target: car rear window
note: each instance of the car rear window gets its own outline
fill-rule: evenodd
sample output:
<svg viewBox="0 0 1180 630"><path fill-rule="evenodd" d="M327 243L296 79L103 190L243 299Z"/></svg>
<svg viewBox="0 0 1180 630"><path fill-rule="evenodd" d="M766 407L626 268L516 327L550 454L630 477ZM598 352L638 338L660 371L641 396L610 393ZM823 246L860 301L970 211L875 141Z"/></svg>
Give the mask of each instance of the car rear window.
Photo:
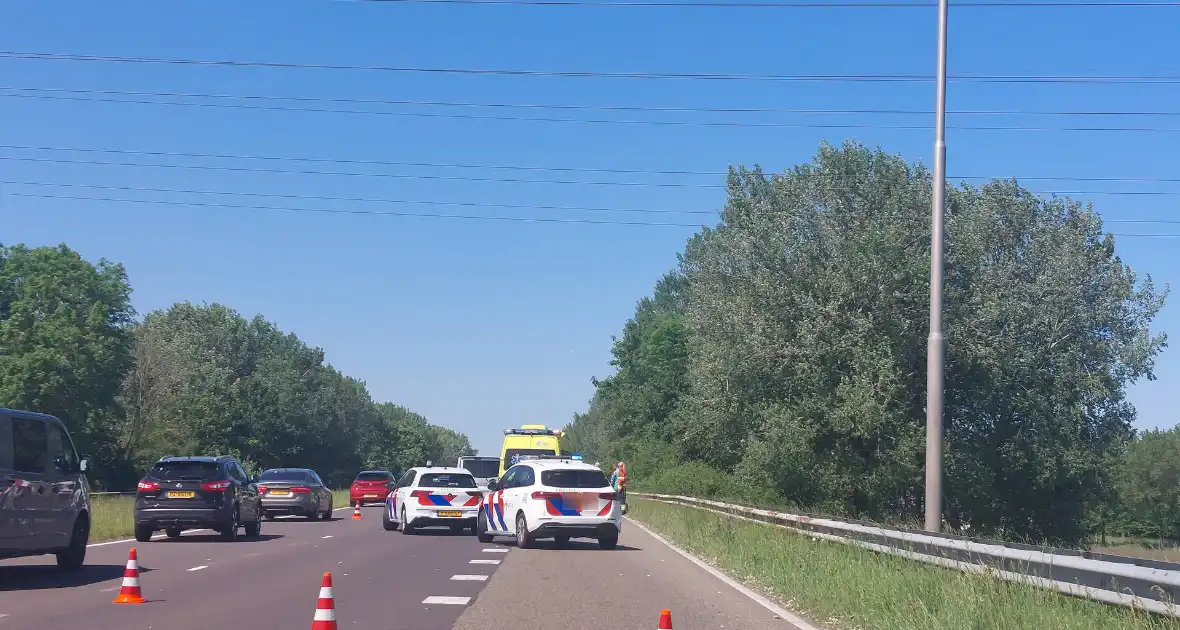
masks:
<svg viewBox="0 0 1180 630"><path fill-rule="evenodd" d="M437 473L423 474L421 481L417 484L421 487L456 488L476 488L477 486L473 476L469 474L459 474L449 473L445 474Z"/></svg>
<svg viewBox="0 0 1180 630"><path fill-rule="evenodd" d="M462 467L470 472L476 477L487 478L496 477L499 471L500 463L498 459L493 458L491 459L465 460Z"/></svg>
<svg viewBox="0 0 1180 630"><path fill-rule="evenodd" d="M285 481L308 482L315 481L310 473L304 470L268 470L260 475L259 481Z"/></svg>
<svg viewBox="0 0 1180 630"><path fill-rule="evenodd" d="M381 472L362 472L356 477L355 481L389 481L393 480L393 476L391 473Z"/></svg>
<svg viewBox="0 0 1180 630"><path fill-rule="evenodd" d="M602 471L594 470L568 470L548 470L542 472L541 481L543 486L566 488L603 488L611 485Z"/></svg>
<svg viewBox="0 0 1180 630"><path fill-rule="evenodd" d="M174 462L165 462L157 463L150 472L151 477L166 480L203 480L217 476L220 468L218 464L213 462L185 461L178 461Z"/></svg>

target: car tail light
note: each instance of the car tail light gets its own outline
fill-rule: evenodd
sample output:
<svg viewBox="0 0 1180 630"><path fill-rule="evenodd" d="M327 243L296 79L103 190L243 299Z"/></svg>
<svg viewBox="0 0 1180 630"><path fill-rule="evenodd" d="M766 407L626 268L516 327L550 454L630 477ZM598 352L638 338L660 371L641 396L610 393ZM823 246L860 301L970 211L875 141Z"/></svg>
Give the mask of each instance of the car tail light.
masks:
<svg viewBox="0 0 1180 630"><path fill-rule="evenodd" d="M601 493L598 495L600 499L612 500L616 500L618 497L617 493L613 492L609 492L607 493Z"/></svg>
<svg viewBox="0 0 1180 630"><path fill-rule="evenodd" d="M223 481L201 483L200 487L201 490L211 492L225 492L231 484L231 482L227 480Z"/></svg>
<svg viewBox="0 0 1180 630"><path fill-rule="evenodd" d="M560 496L560 493L552 492L537 491L532 493L531 497L534 499L545 499L556 498Z"/></svg>
<svg viewBox="0 0 1180 630"><path fill-rule="evenodd" d="M159 484L155 482L147 481L140 481L137 485L137 491L142 493L143 492L156 492L159 488Z"/></svg>
<svg viewBox="0 0 1180 630"><path fill-rule="evenodd" d="M260 493L264 494L268 491L268 487L264 485L257 486Z"/></svg>
<svg viewBox="0 0 1180 630"><path fill-rule="evenodd" d="M310 493L311 489L308 487L293 487L291 489L292 493L299 494L303 494Z"/></svg>

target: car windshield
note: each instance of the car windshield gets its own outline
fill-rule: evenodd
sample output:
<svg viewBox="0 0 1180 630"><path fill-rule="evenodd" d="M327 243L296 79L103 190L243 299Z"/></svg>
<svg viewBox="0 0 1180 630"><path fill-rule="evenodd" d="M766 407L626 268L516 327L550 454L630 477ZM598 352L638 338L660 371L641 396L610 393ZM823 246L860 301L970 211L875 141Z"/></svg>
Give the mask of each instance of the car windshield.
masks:
<svg viewBox="0 0 1180 630"><path fill-rule="evenodd" d="M556 455L554 449L548 448L542 448L540 449L507 449L504 454L503 467L507 469L519 462L521 456L534 455Z"/></svg>
<svg viewBox="0 0 1180 630"><path fill-rule="evenodd" d="M543 471L541 477L542 485L550 487L571 488L603 488L610 485L604 474L598 470L572 469L552 470Z"/></svg>
<svg viewBox="0 0 1180 630"><path fill-rule="evenodd" d="M473 477L469 474L447 473L429 473L423 475L421 480L418 485L421 487L436 488L476 488L477 485Z"/></svg>
<svg viewBox="0 0 1180 630"><path fill-rule="evenodd" d="M499 470L499 461L493 457L486 459L480 459L464 460L462 467L472 473L472 475L478 478L488 478L497 477Z"/></svg>
<svg viewBox="0 0 1180 630"><path fill-rule="evenodd" d="M152 468L150 475L154 478L164 480L202 480L211 478L217 475L219 470L219 464L212 462L188 461L159 462Z"/></svg>
<svg viewBox="0 0 1180 630"><path fill-rule="evenodd" d="M391 473L383 472L362 472L356 477L355 481L390 481L394 478Z"/></svg>
<svg viewBox="0 0 1180 630"><path fill-rule="evenodd" d="M303 470L279 469L272 469L264 472L259 476L259 481L268 481L272 482L277 481L310 482L315 482L309 471Z"/></svg>

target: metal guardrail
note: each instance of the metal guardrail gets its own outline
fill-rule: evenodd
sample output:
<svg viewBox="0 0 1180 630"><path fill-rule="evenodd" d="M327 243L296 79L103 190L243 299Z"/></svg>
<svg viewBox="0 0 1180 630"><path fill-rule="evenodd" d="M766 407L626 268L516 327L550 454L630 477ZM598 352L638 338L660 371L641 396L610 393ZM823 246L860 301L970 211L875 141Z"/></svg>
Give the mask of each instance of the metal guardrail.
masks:
<svg viewBox="0 0 1180 630"><path fill-rule="evenodd" d="M879 552L959 570L986 574L1005 580L1054 590L1073 596L1180 618L1180 607L1175 603L1180 595L1180 563L1160 561L1069 549L1036 546L912 530L888 528L866 522L784 512L731 503L682 496L632 492L631 495L667 503L686 505L732 517L782 526L812 537L849 544Z"/></svg>

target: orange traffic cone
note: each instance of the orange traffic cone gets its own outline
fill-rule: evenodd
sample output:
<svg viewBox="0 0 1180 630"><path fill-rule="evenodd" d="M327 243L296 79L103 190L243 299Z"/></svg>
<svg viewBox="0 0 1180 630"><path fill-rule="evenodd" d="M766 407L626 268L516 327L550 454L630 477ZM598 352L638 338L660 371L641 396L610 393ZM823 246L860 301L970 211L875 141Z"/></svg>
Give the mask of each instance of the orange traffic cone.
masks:
<svg viewBox="0 0 1180 630"><path fill-rule="evenodd" d="M334 597L332 589L332 581L330 573L324 573L319 593L316 610L312 626L312 630L337 630L337 628L334 605Z"/></svg>
<svg viewBox="0 0 1180 630"><path fill-rule="evenodd" d="M135 548L131 548L125 570L121 588L119 594L112 602L116 604L140 604L146 601L142 596L138 574L137 553Z"/></svg>
<svg viewBox="0 0 1180 630"><path fill-rule="evenodd" d="M672 624L670 610L664 608L661 612L657 630L672 630Z"/></svg>
<svg viewBox="0 0 1180 630"><path fill-rule="evenodd" d="M362 520L362 515L360 509L360 501L357 501L355 505L354 512L351 520Z"/></svg>

